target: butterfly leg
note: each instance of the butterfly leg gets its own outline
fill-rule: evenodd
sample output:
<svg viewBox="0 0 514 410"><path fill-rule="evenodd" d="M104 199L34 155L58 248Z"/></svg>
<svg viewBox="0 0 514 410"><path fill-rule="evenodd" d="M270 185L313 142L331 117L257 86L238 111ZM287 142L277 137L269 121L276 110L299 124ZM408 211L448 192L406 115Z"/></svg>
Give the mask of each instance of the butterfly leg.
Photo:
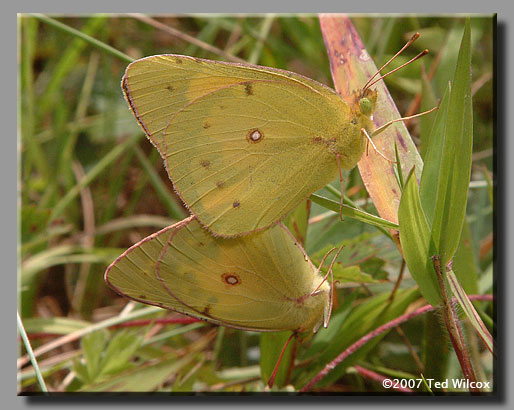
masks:
<svg viewBox="0 0 514 410"><path fill-rule="evenodd" d="M330 289L329 306L324 319L324 328L328 327L329 322L333 306L335 288L335 284L333 276L333 267L340 253L344 247L343 244L337 251L330 265L326 274L321 282L311 294L311 296L315 295L320 287L327 279L330 274L331 280ZM329 255L331 253L338 248L333 248L327 252L324 256L318 268L318 272L320 271L326 259Z"/></svg>
<svg viewBox="0 0 514 410"><path fill-rule="evenodd" d="M286 350L286 349L290 342L297 334L296 332L293 332L289 337L283 347L273 371L267 383L268 387L270 388L273 386L279 366L282 360L282 358Z"/></svg>
<svg viewBox="0 0 514 410"><path fill-rule="evenodd" d="M367 132L363 127L361 130L367 138L368 139L368 143L370 143L377 154L378 154L386 160L391 163L395 163L397 162L388 158L380 151L378 149Z"/></svg>
<svg viewBox="0 0 514 410"><path fill-rule="evenodd" d="M344 194L343 177L342 169L340 163L340 155L338 152L336 155L336 159L338 167L340 180L340 190L341 194L340 203L340 207L339 212L340 220L343 221L342 212Z"/></svg>

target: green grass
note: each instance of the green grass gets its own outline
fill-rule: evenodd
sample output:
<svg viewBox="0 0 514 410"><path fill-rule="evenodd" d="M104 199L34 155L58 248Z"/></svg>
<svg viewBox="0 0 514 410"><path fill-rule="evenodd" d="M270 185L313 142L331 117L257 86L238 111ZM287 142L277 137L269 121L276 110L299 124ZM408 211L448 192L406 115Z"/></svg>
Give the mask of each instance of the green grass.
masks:
<svg viewBox="0 0 514 410"><path fill-rule="evenodd" d="M19 296L19 314L39 363L40 375L29 364L18 372L19 394L39 392L44 384L50 392L101 391L142 389L152 391L265 391L260 368L268 375L278 351L265 336L206 324L158 324L161 319L178 316L129 302L112 292L102 279L105 268L117 255L142 238L189 215L173 191L157 151L142 134L121 93L120 81L128 61L148 55L172 53L223 60L235 57L253 63L291 70L332 86L330 69L317 16L161 16L157 21L178 31L180 38L132 16L58 17L20 14L19 105L21 202ZM345 174L345 216L343 222L331 211L339 209L338 189L326 188L318 192L308 215L303 208L294 212L306 232L306 250L315 262L324 249L344 243L340 269L355 278L368 278L365 283L345 281L343 274L337 293L337 302L330 326L296 348L296 365L284 389L298 390L352 343L377 327L402 315L410 305L424 305L424 284L406 270L393 302L387 301L402 270L402 257L388 229L397 225L381 220L369 199L357 169ZM489 188L493 166L493 19L489 16L471 18L471 78L473 146L470 176L476 185L466 193L467 184L462 175L454 178L461 210L452 209L452 196L429 206L443 209L439 221L465 227L461 238L451 237L451 254L456 250L454 269L466 293L492 293L492 199ZM409 16L383 18L359 16L351 19L377 65L386 62L416 30L422 37L394 63L392 69L427 47L431 52L420 62L415 63L388 77L386 83L401 114L407 114L423 90L421 102L413 112L432 107L444 94L448 81L452 81L464 28L464 17ZM384 374L401 374L430 378L462 377L462 371L448 342L448 336L440 315L411 318L400 330L383 334L344 362L316 386L322 390L338 392L384 392L379 383L363 376L358 370L363 367ZM492 358L473 329L465 327L477 378L492 381ZM407 124L424 160L434 164L429 147L434 114ZM494 318L491 302L475 302L475 307L493 335ZM448 207L465 220L455 222ZM458 106L454 103L448 115L458 115ZM60 338L64 344L53 347L49 344ZM119 324L131 322L134 326L120 329ZM26 354L20 338L20 357ZM462 278L458 271L471 272ZM284 372L278 381L288 380ZM408 181L409 192L416 188ZM259 358L259 346L265 346ZM49 350L38 356L39 349Z"/></svg>

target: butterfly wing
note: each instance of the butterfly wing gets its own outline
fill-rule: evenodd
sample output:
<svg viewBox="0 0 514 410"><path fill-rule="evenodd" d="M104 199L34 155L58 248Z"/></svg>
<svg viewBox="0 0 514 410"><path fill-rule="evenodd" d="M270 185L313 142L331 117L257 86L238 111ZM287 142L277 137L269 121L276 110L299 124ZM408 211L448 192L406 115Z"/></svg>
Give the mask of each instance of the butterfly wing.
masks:
<svg viewBox="0 0 514 410"><path fill-rule="evenodd" d="M155 305L222 325L258 331L289 330L302 331L316 329L323 321L328 301L328 285L324 283L320 294L309 296L322 280L311 263L293 241L284 228L278 225L259 233L237 238L214 238L192 217L151 235L129 249L116 260L106 271L106 282L119 293L141 302Z"/></svg>
<svg viewBox="0 0 514 410"><path fill-rule="evenodd" d="M180 197L204 226L217 235L232 236L265 228L283 217L300 202L332 180L337 174L334 144L341 144L341 136L350 135L349 107L334 91L314 81L290 72L255 66L216 62L183 56L163 55L141 59L129 65L123 80L123 88L130 106L139 122L164 159L168 173ZM342 163L347 166L346 154L355 156L351 151L343 153Z"/></svg>

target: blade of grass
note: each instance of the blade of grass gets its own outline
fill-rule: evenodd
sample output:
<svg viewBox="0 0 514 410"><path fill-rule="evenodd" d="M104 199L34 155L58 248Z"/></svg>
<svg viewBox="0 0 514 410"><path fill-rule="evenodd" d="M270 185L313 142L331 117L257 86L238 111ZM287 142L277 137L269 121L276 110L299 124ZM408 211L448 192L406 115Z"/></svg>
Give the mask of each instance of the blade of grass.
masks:
<svg viewBox="0 0 514 410"><path fill-rule="evenodd" d="M89 171L81 181L68 191L66 195L56 204L52 211L50 218L49 217L50 222L59 216L74 199L79 195L80 191L83 187L88 185L99 175L115 162L115 160L140 139L141 135L138 133L115 147L106 155L92 168Z"/></svg>
<svg viewBox="0 0 514 410"><path fill-rule="evenodd" d="M121 162L114 172L109 173L109 180L108 184L109 190L109 198L119 198L123 188L127 182L126 177L127 173L131 165L135 150L131 148L122 159ZM118 207L117 201L109 201L101 208L101 214L99 218L102 225L110 222L115 216L116 211Z"/></svg>
<svg viewBox="0 0 514 410"><path fill-rule="evenodd" d="M76 66L81 55L87 44L81 41L79 33L82 35L90 36L94 34L104 26L106 22L106 16L99 15L88 19L81 31L76 30L63 24L52 18L38 14L33 14L32 16L39 19L44 22L60 29L66 28L67 32L77 38L69 44L64 52L60 57L58 62L53 70L52 75L43 95L41 97L38 103L38 108L39 120L50 110L53 109L57 98L61 94L58 92L67 76Z"/></svg>
<svg viewBox="0 0 514 410"><path fill-rule="evenodd" d="M41 389L44 394L48 394L48 390L46 386L45 382L41 373L35 356L24 328L19 312L17 312L17 322L18 330L23 341L29 357L35 371L36 376Z"/></svg>
<svg viewBox="0 0 514 410"><path fill-rule="evenodd" d="M441 258L441 263L444 267L453 257L459 242L465 217L467 198L471 169L472 132L471 91L471 46L470 23L467 18L454 78L448 104L448 117L445 128L445 132L441 163L432 228L432 234L437 252Z"/></svg>
<svg viewBox="0 0 514 410"><path fill-rule="evenodd" d="M275 19L275 15L271 13L270 14L266 14L262 22L261 27L257 41L248 59L248 63L253 64L258 64L263 47L263 46L270 31L273 23Z"/></svg>
<svg viewBox="0 0 514 410"><path fill-rule="evenodd" d="M420 198L422 206L428 221L432 226L436 204L438 183L440 176L442 156L442 152L444 141L444 131L447 120L450 91L451 87L448 85L436 115L430 135L428 139L428 143L425 149L425 162L420 181Z"/></svg>
<svg viewBox="0 0 514 410"><path fill-rule="evenodd" d="M35 164L38 173L45 180L49 179L50 169L38 138L34 135L35 129L36 113L35 109L34 78L33 68L38 30L38 21L31 18L24 17L19 20L22 27L22 44L21 51L22 55L21 64L21 93L21 97L18 101L19 106L18 125L21 129L21 142L26 145L25 150L27 155L23 157L23 174L27 176L31 175L32 164Z"/></svg>
<svg viewBox="0 0 514 410"><path fill-rule="evenodd" d="M183 219L186 215L184 210L171 195L172 189L164 184L162 180L155 170L153 166L142 151L140 147L134 145L134 151L138 160L149 177L150 181L164 205L170 217L178 220Z"/></svg>
<svg viewBox="0 0 514 410"><path fill-rule="evenodd" d="M35 13L30 15L42 21L51 26L75 37L79 38L84 41L120 59L129 63L133 61L133 58L106 44L96 39L87 33L77 30L62 23L52 18L42 14ZM100 20L106 18L105 14L104 16L99 16L96 18Z"/></svg>
<svg viewBox="0 0 514 410"><path fill-rule="evenodd" d="M88 66L79 98L74 117L74 121L78 122L86 116L87 109L89 104L99 62L99 55L96 53L92 53L90 57ZM60 155L58 168L61 175L65 177L68 189L71 187L73 179L73 174L70 168L70 165L73 161L73 153L74 153L79 132L75 131L67 135Z"/></svg>
<svg viewBox="0 0 514 410"><path fill-rule="evenodd" d="M156 20L139 13L135 13L133 14L129 14L129 16L139 20L154 27L182 40L188 43L195 45L200 48L221 56L225 57L228 61L243 63L247 63L246 61L230 54L230 53L213 46L210 44L200 40L198 38L191 36L171 27L164 24Z"/></svg>

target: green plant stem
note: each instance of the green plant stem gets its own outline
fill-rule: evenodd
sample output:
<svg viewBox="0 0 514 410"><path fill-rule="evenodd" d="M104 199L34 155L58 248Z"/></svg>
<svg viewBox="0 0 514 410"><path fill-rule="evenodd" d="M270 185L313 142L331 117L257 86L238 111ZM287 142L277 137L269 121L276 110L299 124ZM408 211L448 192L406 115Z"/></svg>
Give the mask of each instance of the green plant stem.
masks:
<svg viewBox="0 0 514 410"><path fill-rule="evenodd" d="M439 255L434 255L432 259L441 291L443 303L443 314L446 326L453 346L462 369L465 378L475 385L477 380L474 371L464 340L462 332L458 321L458 317L451 302L450 302L447 289L445 283L441 266L441 260ZM470 387L471 392L481 392L478 388L474 387Z"/></svg>

